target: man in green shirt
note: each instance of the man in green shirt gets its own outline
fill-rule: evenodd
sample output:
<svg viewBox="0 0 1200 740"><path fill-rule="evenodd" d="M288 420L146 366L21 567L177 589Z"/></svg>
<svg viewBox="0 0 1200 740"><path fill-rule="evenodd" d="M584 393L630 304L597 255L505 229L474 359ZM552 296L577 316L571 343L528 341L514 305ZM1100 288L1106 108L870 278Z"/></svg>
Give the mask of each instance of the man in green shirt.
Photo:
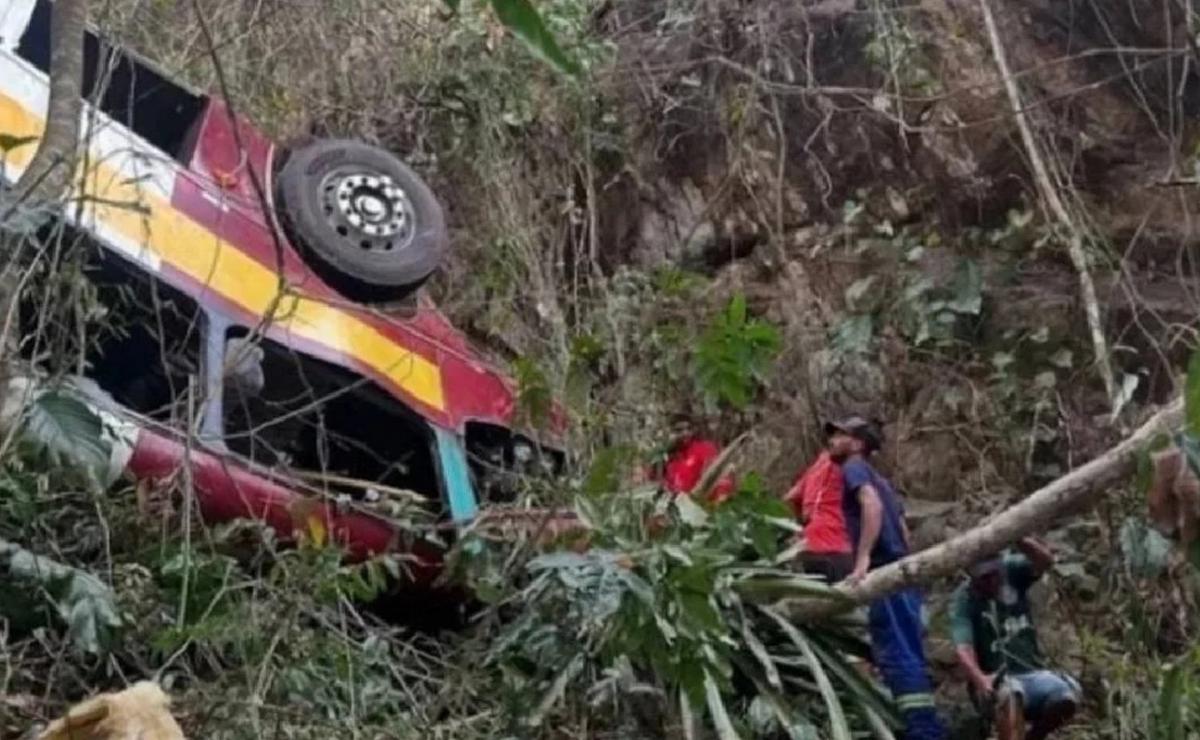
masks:
<svg viewBox="0 0 1200 740"><path fill-rule="evenodd" d="M1017 716L1006 716L998 722L997 731L1001 740L1021 736L1025 723L1029 721L1028 740L1041 740L1070 720L1079 704L1081 691L1078 683L1069 675L1047 669L1032 621L1027 594L1028 590L1053 564L1053 555L1045 545L1031 538L1025 538L1017 544L1018 551L983 560L970 567L970 578L955 591L950 606L951 628L959 662L967 674L972 696L981 707L1005 705L1010 697Z"/></svg>

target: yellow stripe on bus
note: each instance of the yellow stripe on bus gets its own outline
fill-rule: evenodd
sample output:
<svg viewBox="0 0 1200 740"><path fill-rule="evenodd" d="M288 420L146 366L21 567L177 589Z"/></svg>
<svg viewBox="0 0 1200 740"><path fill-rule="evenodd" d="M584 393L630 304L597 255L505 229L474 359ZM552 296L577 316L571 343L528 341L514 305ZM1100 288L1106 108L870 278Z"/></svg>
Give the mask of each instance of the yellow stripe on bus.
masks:
<svg viewBox="0 0 1200 740"><path fill-rule="evenodd" d="M137 185L112 167L100 161L87 175L89 197L104 201L89 200L86 206L98 220L136 244L142 245L176 269L256 316L266 316L276 302L279 285L278 274L224 241L208 229L174 209L169 202ZM288 331L342 353L370 367L425 404L439 410L446 409L439 367L424 357L393 342L359 318L335 306L303 297L287 296L274 307L274 322ZM0 93L0 134L15 137L40 136L43 127L42 118L29 112L13 99ZM36 145L28 144L0 154L5 166L23 172ZM139 203L147 212L109 204Z"/></svg>

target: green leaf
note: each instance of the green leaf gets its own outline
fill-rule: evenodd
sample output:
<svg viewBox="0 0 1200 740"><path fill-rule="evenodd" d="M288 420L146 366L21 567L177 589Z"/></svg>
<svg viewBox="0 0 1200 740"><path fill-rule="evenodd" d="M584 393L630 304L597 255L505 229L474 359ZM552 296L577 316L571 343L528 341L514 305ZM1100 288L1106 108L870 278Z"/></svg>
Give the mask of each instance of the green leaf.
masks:
<svg viewBox="0 0 1200 740"><path fill-rule="evenodd" d="M778 330L767 322L747 318L747 307L744 295L734 295L727 308L702 334L693 351L693 370L699 390L712 402L725 402L738 409L746 406L779 350L781 341Z"/></svg>
<svg viewBox="0 0 1200 740"><path fill-rule="evenodd" d="M1158 740L1185 740L1183 713L1183 700L1186 689L1186 676L1182 663L1176 663L1167 669L1159 695L1157 712L1155 718L1155 732L1151 735Z"/></svg>
<svg viewBox="0 0 1200 740"><path fill-rule="evenodd" d="M1193 473L1200 476L1200 437L1189 431L1179 434L1176 439L1177 443Z"/></svg>
<svg viewBox="0 0 1200 740"><path fill-rule="evenodd" d="M576 655L557 676L534 710L526 720L527 724L532 727L536 727L540 725L545 715L562 697L571 681L580 674L587 664L582 655Z"/></svg>
<svg viewBox="0 0 1200 740"><path fill-rule="evenodd" d="M865 719L872 732L875 736L877 740L897 740L895 735L892 730L878 714L868 709L864 709Z"/></svg>
<svg viewBox="0 0 1200 740"><path fill-rule="evenodd" d="M756 701L763 700L773 712L776 719L783 726L791 740L819 740L820 734L817 727L809 722L803 713L794 711L787 703L784 695L770 686L765 678L753 664L735 655L732 659L741 672L753 682L759 693Z"/></svg>
<svg viewBox="0 0 1200 740"><path fill-rule="evenodd" d="M727 311L727 315L731 326L739 326L746 323L747 311L747 304L744 295L739 293L732 298Z"/></svg>
<svg viewBox="0 0 1200 740"><path fill-rule="evenodd" d="M824 665L848 689L842 694L855 700L861 712L870 724L870 714L874 716L887 727L898 729L904 725L893 703L857 669L851 665L833 648L824 644L823 640L815 636L810 642L813 649Z"/></svg>
<svg viewBox="0 0 1200 740"><path fill-rule="evenodd" d="M874 284L876 277L872 275L856 281L847 288L844 295L846 303L852 310L859 311L863 310L863 301Z"/></svg>
<svg viewBox="0 0 1200 740"><path fill-rule="evenodd" d="M67 627L69 637L78 649L91 653L101 653L109 642L113 632L122 625L115 602L115 596L109 587L90 573L39 555L7 541L0 540L0 557L6 558L9 577L21 581L44 594L53 604L58 616ZM0 613L6 613L7 599L0 606Z"/></svg>
<svg viewBox="0 0 1200 740"><path fill-rule="evenodd" d="M1120 530L1119 537L1120 545L1126 564L1133 576L1140 578L1155 578L1167 568L1172 550L1172 543L1155 529L1139 519L1131 517L1126 519Z"/></svg>
<svg viewBox="0 0 1200 740"><path fill-rule="evenodd" d="M492 7L501 23L525 43L534 54L562 72L572 75L577 75L581 72L578 63L561 49L551 33L547 29L537 11L528 0L491 0Z"/></svg>
<svg viewBox="0 0 1200 740"><path fill-rule="evenodd" d="M633 449L627 446L617 446L602 449L595 456L593 462L583 483L582 490L585 494L592 496L615 493L618 491L622 476L633 457Z"/></svg>
<svg viewBox="0 0 1200 740"><path fill-rule="evenodd" d="M692 527L702 527L708 519L708 515L706 511L689 496L678 496L671 502L682 521Z"/></svg>
<svg viewBox="0 0 1200 740"><path fill-rule="evenodd" d="M836 327L832 340L833 347L842 353L853 354L865 353L870 347L874 334L873 316L867 314L850 316L842 321Z"/></svg>
<svg viewBox="0 0 1200 740"><path fill-rule="evenodd" d="M794 575L752 577L737 581L733 585L734 590L748 601L756 603L768 603L778 601L786 598L811 597L830 599L843 603L851 603L845 594L821 581L801 575Z"/></svg>
<svg viewBox="0 0 1200 740"><path fill-rule="evenodd" d="M723 627L723 621L720 615L709 599L708 595L690 591L685 591L679 595L679 603L682 616L702 630L710 632L720 632Z"/></svg>
<svg viewBox="0 0 1200 740"><path fill-rule="evenodd" d="M460 0L443 0L444 3L450 11L457 13L460 8Z"/></svg>
<svg viewBox="0 0 1200 740"><path fill-rule="evenodd" d="M535 427L544 424L548 418L553 404L553 396L546 376L536 364L527 358L520 358L514 363L515 377L517 384L517 395L516 404L518 413Z"/></svg>
<svg viewBox="0 0 1200 740"><path fill-rule="evenodd" d="M692 708L688 692L681 689L678 693L680 714L683 733L685 740L696 740L697 735L695 715Z"/></svg>
<svg viewBox="0 0 1200 740"><path fill-rule="evenodd" d="M710 674L706 670L704 681L705 699L719 740L740 740L740 737L733 726L716 683Z"/></svg>
<svg viewBox="0 0 1200 740"><path fill-rule="evenodd" d="M949 309L959 314L978 315L982 307L982 288L983 284L981 271L977 262L969 258L965 258L959 264L954 278L953 289L953 298L946 304Z"/></svg>
<svg viewBox="0 0 1200 740"><path fill-rule="evenodd" d="M765 646L750 627L750 623L747 619L742 625L742 632L743 640L753 656L757 659L763 670L766 681L772 689L779 690L783 688L778 671Z"/></svg>
<svg viewBox="0 0 1200 740"><path fill-rule="evenodd" d="M97 483L105 480L111 452L111 443L104 438L104 427L101 419L87 404L68 392L55 389L36 394L24 411L24 441L34 448L35 453L45 455L55 466L65 466L90 475Z"/></svg>
<svg viewBox="0 0 1200 740"><path fill-rule="evenodd" d="M1185 407L1187 426L1189 432L1194 435L1200 435L1200 350L1195 350L1189 360L1185 388Z"/></svg>

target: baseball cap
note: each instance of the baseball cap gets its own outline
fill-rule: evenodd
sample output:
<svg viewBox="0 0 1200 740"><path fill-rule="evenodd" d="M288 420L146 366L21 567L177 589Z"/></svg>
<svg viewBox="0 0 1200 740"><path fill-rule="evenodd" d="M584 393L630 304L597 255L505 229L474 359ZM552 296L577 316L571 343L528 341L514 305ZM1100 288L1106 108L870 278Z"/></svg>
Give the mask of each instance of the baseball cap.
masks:
<svg viewBox="0 0 1200 740"><path fill-rule="evenodd" d="M852 415L837 420L827 421L824 426L824 430L827 437L831 436L836 432L841 432L861 440L865 443L869 451L876 451L881 449L884 440L884 436L877 422L869 421L858 415Z"/></svg>
<svg viewBox="0 0 1200 740"><path fill-rule="evenodd" d="M993 556L979 561L970 566L969 571L971 578L980 578L1000 571L1002 564L1001 558L997 556Z"/></svg>

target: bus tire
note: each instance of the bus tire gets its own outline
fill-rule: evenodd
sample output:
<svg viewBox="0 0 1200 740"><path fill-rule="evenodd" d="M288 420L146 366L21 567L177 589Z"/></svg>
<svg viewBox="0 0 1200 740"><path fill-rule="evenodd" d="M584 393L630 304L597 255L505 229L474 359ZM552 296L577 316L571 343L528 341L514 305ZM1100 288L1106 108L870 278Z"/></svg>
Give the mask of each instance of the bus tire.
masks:
<svg viewBox="0 0 1200 740"><path fill-rule="evenodd" d="M350 140L320 140L292 152L276 178L277 211L287 231L312 269L347 298L371 302L399 299L415 291L439 265L447 249L448 237L443 211L434 194L415 172L388 151Z"/></svg>

